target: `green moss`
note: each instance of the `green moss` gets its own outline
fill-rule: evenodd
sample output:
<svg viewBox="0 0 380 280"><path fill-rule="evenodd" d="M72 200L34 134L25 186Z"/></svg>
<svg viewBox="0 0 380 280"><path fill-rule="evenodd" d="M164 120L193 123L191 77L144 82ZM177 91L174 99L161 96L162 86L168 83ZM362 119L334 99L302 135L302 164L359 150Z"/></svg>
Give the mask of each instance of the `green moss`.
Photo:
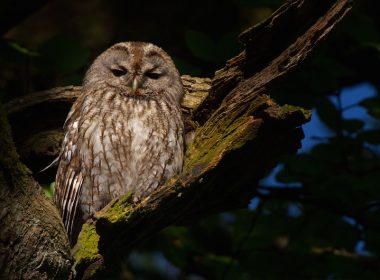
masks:
<svg viewBox="0 0 380 280"><path fill-rule="evenodd" d="M282 117L284 118L290 114L296 113L300 113L303 115L305 123L306 122L308 122L310 120L311 116L311 110L307 110L300 107L286 104L282 106L281 107L280 111L281 109Z"/></svg>
<svg viewBox="0 0 380 280"><path fill-rule="evenodd" d="M225 153L241 147L249 140L253 138L256 132L255 124L256 120L250 114L259 107L265 105L270 98L266 96L258 96L255 100L245 106L236 106L228 109L228 111L218 113L211 117L207 124L198 130L195 137L195 142L190 145L185 156L184 171L188 172L192 169L198 167L202 168L216 166Z"/></svg>
<svg viewBox="0 0 380 280"><path fill-rule="evenodd" d="M231 145L230 150L240 149L243 145L247 143L247 141L252 140L256 134L258 126L255 124L261 123L261 121L257 120L256 120L252 117L246 120L246 121L239 129L238 133L234 139Z"/></svg>
<svg viewBox="0 0 380 280"><path fill-rule="evenodd" d="M281 107L281 111L285 113L287 112L290 113L288 112L301 111L308 111L300 107L287 104L286 104L282 106Z"/></svg>
<svg viewBox="0 0 380 280"><path fill-rule="evenodd" d="M100 211L96 213L96 218L101 219L106 219L109 223L114 223L126 220L128 216L126 215L132 208L132 202L131 200L132 196L132 192L128 192L128 193L119 198L115 199Z"/></svg>
<svg viewBox="0 0 380 280"><path fill-rule="evenodd" d="M275 103L266 95L260 95L251 100L246 102L245 106L232 106L224 108L224 111L216 112L203 127L198 130L195 137L195 142L190 145L185 156L184 169L184 173L192 173L196 170L202 170L210 168L217 165L220 159L229 151L240 148L248 141L254 138L261 123L261 118L256 119L251 115L259 110L267 108L268 106L272 108L273 118L282 120L291 119L290 115L299 116L295 119L300 123L295 125L299 125L307 122L310 118L310 111L296 106L287 105L275 107Z"/></svg>
<svg viewBox="0 0 380 280"><path fill-rule="evenodd" d="M247 124L250 120L246 118L241 118L235 121L231 126L225 126L225 129L221 131L215 131L211 134L205 135L202 138L202 145L195 144L190 146L185 157L185 172L190 169L196 166L200 166L204 167L209 166L213 166L217 164L220 158L228 151L239 147L245 143L247 139L248 135L243 135L243 131L245 131L247 127Z"/></svg>
<svg viewBox="0 0 380 280"><path fill-rule="evenodd" d="M75 259L76 266L78 264L88 263L93 262L101 258L101 257L98 251L98 244L100 238L95 229L95 225L86 223L83 226L76 245L73 250L73 254Z"/></svg>
<svg viewBox="0 0 380 280"><path fill-rule="evenodd" d="M281 107L281 109L285 112L291 112L298 111L302 112L305 117L306 118L310 117L311 113L311 110L308 110L298 106L295 106L286 104Z"/></svg>

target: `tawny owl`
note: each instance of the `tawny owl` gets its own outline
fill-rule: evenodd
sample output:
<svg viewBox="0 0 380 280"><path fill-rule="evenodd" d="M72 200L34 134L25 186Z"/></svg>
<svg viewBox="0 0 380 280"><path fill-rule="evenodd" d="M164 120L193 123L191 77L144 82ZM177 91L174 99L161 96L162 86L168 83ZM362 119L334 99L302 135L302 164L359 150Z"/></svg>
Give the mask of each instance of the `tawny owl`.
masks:
<svg viewBox="0 0 380 280"><path fill-rule="evenodd" d="M82 94L73 105L64 125L65 134L62 146L56 180L54 200L60 212L72 244L75 243L82 225L88 217L103 207L114 198L131 191L136 201L146 196L172 176L179 173L182 169L184 148L183 137L183 125L180 104L184 91L179 74L171 58L160 48L150 43L134 42L117 43L108 49L97 58L87 72L83 84Z"/></svg>

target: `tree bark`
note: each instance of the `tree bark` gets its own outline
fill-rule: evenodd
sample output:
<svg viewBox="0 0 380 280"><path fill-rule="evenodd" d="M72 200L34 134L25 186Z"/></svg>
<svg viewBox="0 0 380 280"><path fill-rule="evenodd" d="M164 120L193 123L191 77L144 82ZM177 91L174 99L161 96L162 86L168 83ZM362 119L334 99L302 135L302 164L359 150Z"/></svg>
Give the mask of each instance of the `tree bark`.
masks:
<svg viewBox="0 0 380 280"><path fill-rule="evenodd" d="M264 22L243 32L240 36L246 50L227 62L225 67L217 72L212 80L182 76L187 93L182 105L188 130L195 130L195 138L187 149L183 172L139 203L132 203L129 194L114 200L98 213L84 225L74 250L76 279L96 277L130 251L135 244L169 225L191 221L212 213L245 207L255 193L257 182L275 166L280 156L295 153L299 147L303 134L300 126L310 119L310 111L288 105L279 106L269 96L271 89L281 86L281 82L289 72L301 63L344 17L351 8L350 0L325 1L295 0L286 3ZM35 181L20 163L14 150L9 133L2 134L1 141L6 141L8 146L2 145L2 152L9 154L12 162L2 161L0 179L1 187L0 200L5 206L0 216L1 230L2 271L11 279L26 278L35 274L57 279L67 277L71 264L71 257L66 236L56 210L48 200L42 196ZM71 86L33 94L6 104L5 108L14 131L15 142L22 158L34 172L39 170L58 154L62 133L60 128L71 105L80 92L80 87ZM34 176L41 182L50 182L54 180L54 172ZM7 131L6 121L2 119L2 130ZM10 267L6 265L10 259L13 263ZM21 246L14 246L15 242Z"/></svg>
<svg viewBox="0 0 380 280"><path fill-rule="evenodd" d="M40 189L27 167L20 162L14 145L12 141L11 132L2 107L0 107L0 150L1 154L0 161L0 201L1 205L0 220L0 279L67 279L73 262L66 234L58 212L52 203L42 194Z"/></svg>

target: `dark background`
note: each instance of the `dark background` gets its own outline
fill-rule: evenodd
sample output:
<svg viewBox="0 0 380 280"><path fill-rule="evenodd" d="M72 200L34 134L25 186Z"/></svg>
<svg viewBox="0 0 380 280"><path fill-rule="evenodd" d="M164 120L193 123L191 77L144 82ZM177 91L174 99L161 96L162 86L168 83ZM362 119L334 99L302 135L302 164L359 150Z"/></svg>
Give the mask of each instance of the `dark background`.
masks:
<svg viewBox="0 0 380 280"><path fill-rule="evenodd" d="M380 64L380 11L378 1L355 1L353 11L305 63L285 79L272 96L278 103L298 105L313 110L313 120L306 125L303 147L297 155L285 158L270 176L262 181L257 193L247 209L212 216L186 227L170 227L135 249L123 265L121 274L123 279L295 279L378 279L380 275L379 255L380 251L380 164L379 160L380 128L379 68ZM85 71L93 59L106 48L117 42L135 40L152 42L164 48L173 58L181 74L212 77L214 72L225 64L226 60L239 53L244 47L237 42L237 35L246 28L263 20L283 3L279 0L250 0L219 1L215 0L173 1L107 1L103 0L87 1L62 0L58 1L0 1L1 34L0 49L0 100L4 103L28 93L66 85L80 85ZM51 186L45 186L46 194L51 195Z"/></svg>

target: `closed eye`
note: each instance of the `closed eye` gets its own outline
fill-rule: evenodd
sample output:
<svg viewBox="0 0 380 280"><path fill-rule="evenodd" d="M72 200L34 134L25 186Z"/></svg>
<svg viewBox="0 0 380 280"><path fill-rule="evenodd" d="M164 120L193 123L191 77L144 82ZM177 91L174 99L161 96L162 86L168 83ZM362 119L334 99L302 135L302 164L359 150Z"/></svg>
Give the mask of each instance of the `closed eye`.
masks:
<svg viewBox="0 0 380 280"><path fill-rule="evenodd" d="M111 71L114 76L119 77L124 75L128 73L129 72L125 69L119 68L111 68Z"/></svg>
<svg viewBox="0 0 380 280"><path fill-rule="evenodd" d="M145 76L151 79L154 79L155 80L160 78L161 77L161 73L152 71L151 72L147 72L146 71Z"/></svg>

